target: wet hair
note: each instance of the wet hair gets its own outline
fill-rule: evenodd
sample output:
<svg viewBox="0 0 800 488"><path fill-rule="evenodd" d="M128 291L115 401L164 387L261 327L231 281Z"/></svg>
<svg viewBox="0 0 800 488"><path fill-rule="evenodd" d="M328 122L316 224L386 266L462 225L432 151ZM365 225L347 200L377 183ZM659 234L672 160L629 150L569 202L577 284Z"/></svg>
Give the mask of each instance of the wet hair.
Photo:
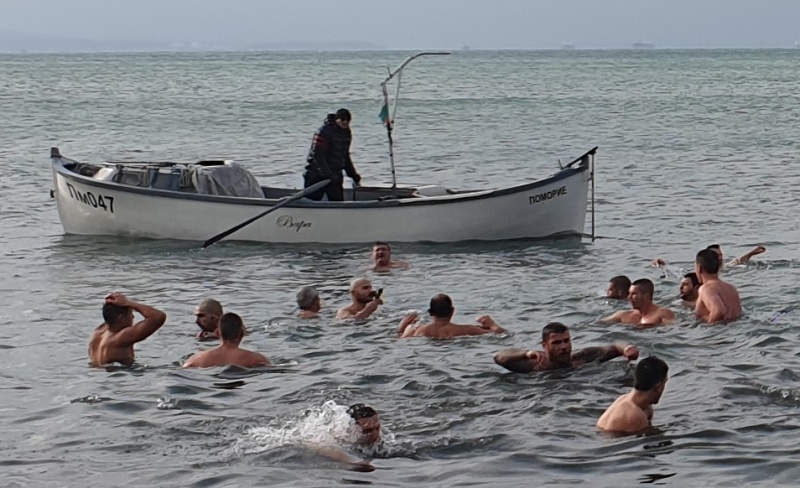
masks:
<svg viewBox="0 0 800 488"><path fill-rule="evenodd" d="M105 303L102 308L102 312L103 318L105 323L112 326L117 324L120 319L126 316L129 312L130 308L117 305L109 303Z"/></svg>
<svg viewBox="0 0 800 488"><path fill-rule="evenodd" d="M335 118L343 121L347 121L348 122L352 120L352 115L350 111L344 108L340 108L335 114Z"/></svg>
<svg viewBox="0 0 800 488"><path fill-rule="evenodd" d="M211 298L203 299L198 306L198 310L204 311L213 315L220 316L223 314L223 308L220 302L216 300Z"/></svg>
<svg viewBox="0 0 800 488"><path fill-rule="evenodd" d="M454 313L454 309L452 300L447 294L437 294L430 300L430 307L428 311L431 316L438 318L450 318Z"/></svg>
<svg viewBox="0 0 800 488"><path fill-rule="evenodd" d="M551 334L560 334L569 332L569 328L562 323L558 322L551 322L544 327L542 331L542 341L545 343Z"/></svg>
<svg viewBox="0 0 800 488"><path fill-rule="evenodd" d="M373 408L362 403L358 403L350 406L347 410L348 415L354 420L358 420L364 418L369 418L377 415L377 411Z"/></svg>
<svg viewBox="0 0 800 488"><path fill-rule="evenodd" d="M647 294L652 298L654 295L654 285L652 281L648 279L638 279L632 283L632 286L638 286L643 292Z"/></svg>
<svg viewBox="0 0 800 488"><path fill-rule="evenodd" d="M373 246L373 248L375 247L384 246L391 250L391 249L390 245L386 242L380 241L376 241Z"/></svg>
<svg viewBox="0 0 800 488"><path fill-rule="evenodd" d="M315 288L311 286L302 287L297 293L296 299L298 306L301 310L306 310L310 309L313 305L314 301L319 297L319 294Z"/></svg>
<svg viewBox="0 0 800 488"><path fill-rule="evenodd" d="M698 277L696 273L695 272L691 272L684 275L684 278L689 279L692 283L694 287L700 286L700 282Z"/></svg>
<svg viewBox="0 0 800 488"><path fill-rule="evenodd" d="M667 378L668 370L668 365L662 360L655 356L650 356L641 360L637 365L634 374L634 389L641 391L648 391L652 389Z"/></svg>
<svg viewBox="0 0 800 488"><path fill-rule="evenodd" d="M621 295L627 295L629 289L631 285L631 280L627 276L623 275L613 276L609 281L613 286L615 290Z"/></svg>
<svg viewBox="0 0 800 488"><path fill-rule="evenodd" d="M718 244L712 244L706 247L706 249L708 249L713 250L711 249L721 250L721 246Z"/></svg>
<svg viewBox="0 0 800 488"><path fill-rule="evenodd" d="M720 260L718 254L714 251L710 249L704 249L697 253L695 261L700 270L713 275L718 274L720 266Z"/></svg>
<svg viewBox="0 0 800 488"><path fill-rule="evenodd" d="M222 315L218 327L220 336L223 341L232 341L238 339L244 330L244 325L241 317L237 314L228 312Z"/></svg>

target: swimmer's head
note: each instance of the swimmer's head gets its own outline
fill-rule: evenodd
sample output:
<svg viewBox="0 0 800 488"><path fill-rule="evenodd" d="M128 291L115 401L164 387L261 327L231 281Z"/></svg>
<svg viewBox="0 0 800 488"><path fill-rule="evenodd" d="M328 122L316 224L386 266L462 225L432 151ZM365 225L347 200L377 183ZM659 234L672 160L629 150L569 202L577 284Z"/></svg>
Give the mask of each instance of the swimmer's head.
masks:
<svg viewBox="0 0 800 488"><path fill-rule="evenodd" d="M641 360L637 365L634 374L634 389L637 391L647 393L652 397L650 399L654 405L659 401L662 395L667 381L668 367L664 361L655 356L650 356Z"/></svg>
<svg viewBox="0 0 800 488"><path fill-rule="evenodd" d="M721 246L718 244L711 244L705 249L714 251L718 256L720 263L724 262L723 251L722 253Z"/></svg>
<svg viewBox="0 0 800 488"><path fill-rule="evenodd" d="M700 282L696 273L692 272L684 275L680 282L679 289L681 299L688 301L695 301L698 296L698 291L700 286Z"/></svg>
<svg viewBox="0 0 800 488"><path fill-rule="evenodd" d="M430 307L428 311L431 316L435 318L450 319L454 315L455 311L452 300L447 294L437 294L430 300Z"/></svg>
<svg viewBox="0 0 800 488"><path fill-rule="evenodd" d="M321 309L321 300L319 294L315 288L311 286L305 286L299 290L296 296L296 299L299 309L309 311L316 312Z"/></svg>
<svg viewBox="0 0 800 488"><path fill-rule="evenodd" d="M126 328L132 326L134 319L133 310L129 307L125 307L109 303L105 303L102 308L102 313L105 324L118 329Z"/></svg>
<svg viewBox="0 0 800 488"><path fill-rule="evenodd" d="M710 275L714 275L718 274L722 262L720 258L720 253L712 249L704 249L697 253L695 263L695 272L699 277L703 274Z"/></svg>
<svg viewBox="0 0 800 488"><path fill-rule="evenodd" d="M385 242L378 241L373 245L372 252L372 259L375 264L379 266L386 266L390 264L391 260L391 249L389 244Z"/></svg>
<svg viewBox="0 0 800 488"><path fill-rule="evenodd" d="M630 288L629 294L629 298L632 308L639 310L646 306L651 305L654 293L654 285L652 281L648 279L640 279L633 282Z"/></svg>
<svg viewBox="0 0 800 488"><path fill-rule="evenodd" d="M631 285L631 280L626 276L620 275L612 278L609 282L607 288L607 298L616 299L626 299L628 296L628 292Z"/></svg>
<svg viewBox="0 0 800 488"><path fill-rule="evenodd" d="M373 300L372 295L373 290L371 281L369 279L361 277L363 278L356 278L351 282L349 290L354 301L366 304Z"/></svg>
<svg viewBox="0 0 800 488"><path fill-rule="evenodd" d="M216 331L217 329L220 318L223 314L223 308L220 302L214 299L209 298L203 300L195 309L196 323L203 331L212 332Z"/></svg>
<svg viewBox="0 0 800 488"><path fill-rule="evenodd" d="M557 322L553 322L546 325L542 331L542 346L545 351L552 362L557 363L569 363L571 358L572 348L571 338L569 328L564 324Z"/></svg>
<svg viewBox="0 0 800 488"><path fill-rule="evenodd" d="M240 342L244 335L245 328L241 317L237 314L228 312L222 315L219 321L219 334L223 342Z"/></svg>
<svg viewBox="0 0 800 488"><path fill-rule="evenodd" d="M357 443L361 445L372 445L381 440L381 428L379 415L376 410L371 407L364 404L359 403L350 406L347 411L348 415L354 420L358 430L358 438Z"/></svg>

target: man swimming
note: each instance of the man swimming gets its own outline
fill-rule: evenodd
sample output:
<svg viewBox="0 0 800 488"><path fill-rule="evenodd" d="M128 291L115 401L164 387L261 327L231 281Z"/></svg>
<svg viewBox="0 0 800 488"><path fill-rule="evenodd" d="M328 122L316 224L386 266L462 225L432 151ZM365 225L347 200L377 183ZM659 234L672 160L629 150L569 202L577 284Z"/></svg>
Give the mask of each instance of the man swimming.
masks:
<svg viewBox="0 0 800 488"><path fill-rule="evenodd" d="M638 279L631 285L628 298L633 310L628 310L618 311L612 315L601 320L604 322L609 322L633 324L647 326L651 326L674 323L674 313L666 307L662 307L653 303L654 285L652 281L648 279Z"/></svg>
<svg viewBox="0 0 800 488"><path fill-rule="evenodd" d="M752 250L726 263L724 260L723 252L719 244L710 244L706 249L711 250L717 254L719 258L720 264L719 272L722 272L731 267L739 265L746 264L755 256L766 252L765 246L759 245L755 246ZM655 266L665 268L667 265L666 261L660 258L658 258L653 260L652 265Z"/></svg>
<svg viewBox="0 0 800 488"><path fill-rule="evenodd" d="M234 313L224 313L219 321L218 332L222 341L220 345L212 349L195 353L183 364L183 368L203 368L221 366L236 366L244 368L251 368L261 366L270 365L269 360L263 355L239 347L245 333L245 328L241 317Z"/></svg>
<svg viewBox="0 0 800 488"><path fill-rule="evenodd" d="M320 317L319 312L321 309L321 299L316 289L310 286L305 286L299 290L296 296L296 300L299 310L297 314L298 317L306 319L315 319Z"/></svg>
<svg viewBox="0 0 800 488"><path fill-rule="evenodd" d="M372 287L372 283L369 279L363 278L357 278L352 281L350 286L351 304L338 310L336 319L366 319L379 308L383 303L380 292L375 292Z"/></svg>
<svg viewBox="0 0 800 488"><path fill-rule="evenodd" d="M708 323L726 322L738 319L742 314L741 300L737 290L734 286L721 280L718 276L720 264L719 255L711 249L705 249L697 253L695 264L695 271L702 285L699 290L695 310L696 315L699 319Z"/></svg>
<svg viewBox="0 0 800 488"><path fill-rule="evenodd" d="M354 436L346 441L352 441L352 446L357 450L368 450L373 449L382 441L380 417L375 409L362 403L357 403L349 407L347 411L352 423L350 431ZM337 447L316 443L312 443L307 446L317 453L335 461L349 465L354 471L372 472L375 468L365 459L359 458Z"/></svg>
<svg viewBox="0 0 800 488"><path fill-rule="evenodd" d="M402 261L392 260L390 245L388 243L379 241L374 244L371 255L372 263L372 270L376 272L385 272L390 271L393 269L406 269L410 267L409 263Z"/></svg>
<svg viewBox="0 0 800 488"><path fill-rule="evenodd" d="M639 352L636 346L622 343L618 343L603 347L588 347L573 353L570 332L568 327L562 323L554 322L546 325L542 331L542 351L527 350L518 348L507 349L499 352L494 356L495 363L513 372L522 373L576 367L594 361L604 362L622 356L629 360L634 360L638 358Z"/></svg>
<svg viewBox="0 0 800 488"><path fill-rule="evenodd" d="M684 306L694 309L695 308L698 295L701 284L695 272L691 272L684 275L679 284L679 289L680 297Z"/></svg>
<svg viewBox="0 0 800 488"><path fill-rule="evenodd" d="M451 322L455 312L452 300L447 294L437 294L430 301L429 313L433 320L427 324L410 327L420 319L416 313L407 314L401 321L397 332L401 338L418 337L425 337L437 339L447 339L461 336L474 335L481 335L489 333L506 333L505 329L501 327L488 315L480 317L477 321L479 325L461 325Z"/></svg>
<svg viewBox="0 0 800 488"><path fill-rule="evenodd" d="M223 308L220 302L214 299L209 298L201 301L195 309L196 324L201 329L197 336L197 340L201 341L208 340L217 340L219 337L217 330L220 318L223 314Z"/></svg>
<svg viewBox="0 0 800 488"><path fill-rule="evenodd" d="M622 300L627 299L631 283L630 279L624 275L612 277L607 286L606 297L612 299L618 299Z"/></svg>
<svg viewBox="0 0 800 488"><path fill-rule="evenodd" d="M641 360L637 365L634 374L634 385L632 391L617 398L607 409L598 420L596 426L603 431L620 434L635 434L643 431L650 427L653 415L653 410L652 406L658 403L664 391L667 380L668 366L664 361L654 356L651 356Z"/></svg>
<svg viewBox="0 0 800 488"><path fill-rule="evenodd" d="M91 366L101 366L117 362L126 366L131 366L135 361L134 344L143 341L163 326L166 320L166 314L158 309L130 300L121 293L112 293L105 297L105 302L102 308L104 323L95 329L89 341L88 353ZM134 311L142 315L144 320L134 324Z"/></svg>

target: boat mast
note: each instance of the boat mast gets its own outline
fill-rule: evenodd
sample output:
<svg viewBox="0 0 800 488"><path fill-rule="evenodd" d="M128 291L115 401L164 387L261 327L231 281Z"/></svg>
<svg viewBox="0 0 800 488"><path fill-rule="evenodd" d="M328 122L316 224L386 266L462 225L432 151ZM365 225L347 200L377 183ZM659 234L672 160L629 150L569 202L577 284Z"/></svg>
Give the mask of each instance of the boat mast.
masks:
<svg viewBox="0 0 800 488"><path fill-rule="evenodd" d="M420 56L433 55L447 55L451 54L450 52L438 51L430 51L428 52L421 52L414 55L410 56L393 71L390 71L386 79L381 84L384 100L384 105L381 111L380 117L387 129L387 134L389 146L389 154L392 176L392 188L393 194L396 198L396 186L397 188L395 166L393 152L393 142L392 133L399 94L402 71L410 62ZM394 104L390 112L390 104L388 90L388 84L396 76L398 80Z"/></svg>

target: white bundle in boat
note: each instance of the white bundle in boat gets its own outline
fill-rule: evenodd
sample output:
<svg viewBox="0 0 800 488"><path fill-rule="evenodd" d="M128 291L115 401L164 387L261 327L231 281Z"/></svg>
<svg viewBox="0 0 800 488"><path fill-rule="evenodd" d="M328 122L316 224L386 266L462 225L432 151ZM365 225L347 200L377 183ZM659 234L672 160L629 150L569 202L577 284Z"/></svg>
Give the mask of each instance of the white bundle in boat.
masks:
<svg viewBox="0 0 800 488"><path fill-rule="evenodd" d="M263 192L256 178L244 167L233 161L227 161L223 164L210 166L192 165L190 170L192 183L197 193L203 194L227 196L257 198L264 198Z"/></svg>

